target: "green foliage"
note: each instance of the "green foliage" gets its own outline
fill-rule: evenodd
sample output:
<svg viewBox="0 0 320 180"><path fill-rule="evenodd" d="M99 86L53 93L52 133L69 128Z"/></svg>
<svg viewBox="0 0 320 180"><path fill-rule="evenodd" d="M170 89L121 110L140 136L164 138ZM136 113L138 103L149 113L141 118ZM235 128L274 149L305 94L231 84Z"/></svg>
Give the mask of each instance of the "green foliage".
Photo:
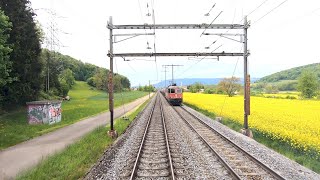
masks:
<svg viewBox="0 0 320 180"><path fill-rule="evenodd" d="M84 118L85 118L104 112L108 111L108 94L105 92L97 90L90 90L90 86L88 86L86 82L77 81L70 91L69 94L72 100L68 101L64 101L62 104L62 118L61 122L56 124L50 125L40 125L32 126L27 124L27 114L25 108L21 109L21 110L6 114L1 116L0 121L0 150L11 146L30 139L47 133L53 131L57 129L74 123L79 121ZM122 103L128 103L133 101L143 96L147 95L147 93L138 91L129 91L131 92L115 93L114 96L114 104L116 108L122 105Z"/></svg>
<svg viewBox="0 0 320 180"><path fill-rule="evenodd" d="M60 75L60 83L63 79L69 88L70 90L71 88L75 83L75 79L73 75L73 72L69 69L65 69Z"/></svg>
<svg viewBox="0 0 320 180"><path fill-rule="evenodd" d="M206 88L208 89L205 89L204 93L207 94L213 94L217 91L216 90L211 88Z"/></svg>
<svg viewBox="0 0 320 180"><path fill-rule="evenodd" d="M65 79L61 79L60 82L60 86L59 95L64 96L62 97L66 97L67 96L69 91L71 87L70 86Z"/></svg>
<svg viewBox="0 0 320 180"><path fill-rule="evenodd" d="M56 52L52 52L46 49L42 50L42 59L43 63L47 65L43 72L43 76L47 77L48 69L49 67L50 85L50 90L52 86L60 91L56 95L66 94L67 90L66 86L64 86L64 82L68 85L70 90L75 80L86 81L90 86L95 87L99 90L108 91L108 80L109 70L88 63L84 63L69 56ZM114 74L114 91L119 92L124 89L130 89L130 82L128 78L119 74ZM47 83L44 79L43 84Z"/></svg>
<svg viewBox="0 0 320 180"><path fill-rule="evenodd" d="M41 74L43 65L39 60L39 55L41 50L40 47L39 33L37 31L36 25L33 18L35 15L31 9L29 0L0 0L0 6L4 12L9 18L12 23L12 28L7 43L12 44L13 50L10 55L10 60L12 63L12 70L10 73L10 77L16 77L18 80L11 83L0 89L0 94L4 97L1 106L8 108L19 105L23 105L27 102L37 99L42 88L42 81Z"/></svg>
<svg viewBox="0 0 320 180"><path fill-rule="evenodd" d="M109 70L105 69L98 69L94 76L93 77L93 83L98 90L104 90L104 91L108 90L108 78Z"/></svg>
<svg viewBox="0 0 320 180"><path fill-rule="evenodd" d="M218 91L222 91L227 94L228 94L229 98L230 97L234 96L236 91L240 91L241 85L239 84L240 80L241 79L236 77L233 77L229 78L224 78L219 82L218 87Z"/></svg>
<svg viewBox="0 0 320 180"><path fill-rule="evenodd" d="M146 85L144 86L140 86L138 87L138 91L151 92L152 92L156 91L155 87L152 85Z"/></svg>
<svg viewBox="0 0 320 180"><path fill-rule="evenodd" d="M81 179L89 169L101 156L107 147L111 145L115 140L107 136L106 137L106 132L110 129L109 125L108 127L100 127L96 129L74 144L70 145L70 146L60 153L54 155L43 161L38 165L34 168L26 172L22 175L21 175L16 179L53 179L57 178L62 179ZM129 115L129 120L125 120L121 118L115 120L115 124L114 125L119 135L123 134L127 128L138 114L146 105L148 101L139 107L136 111Z"/></svg>
<svg viewBox="0 0 320 180"><path fill-rule="evenodd" d="M202 83L198 82L195 83L187 87L188 88L190 92L195 93L200 92L201 89L204 89L204 85Z"/></svg>
<svg viewBox="0 0 320 180"><path fill-rule="evenodd" d="M277 86L271 84L267 84L265 88L265 93L270 94L274 94L279 92L279 90Z"/></svg>
<svg viewBox="0 0 320 180"><path fill-rule="evenodd" d="M263 91L267 93L276 93L279 91L296 91L297 89L297 84L298 84L297 80L281 80L281 81L269 83L264 82L260 82L252 84L252 89L258 91Z"/></svg>
<svg viewBox="0 0 320 180"><path fill-rule="evenodd" d="M11 30L12 26L12 24L13 23L9 22L9 17L5 15L1 8L0 9L0 89L2 89L6 84L11 83L14 79L14 78L10 76L10 74L12 66L12 61L10 61L10 56L9 56L12 51L12 49L8 43L7 42L9 38L10 35L9 34ZM0 101L1 103L1 98Z"/></svg>
<svg viewBox="0 0 320 180"><path fill-rule="evenodd" d="M91 86L96 87L95 80L94 82L94 77L91 77L87 79L87 84Z"/></svg>
<svg viewBox="0 0 320 180"><path fill-rule="evenodd" d="M320 63L313 63L315 64L311 64L294 68L283 71L278 72L262 78L258 81L256 82L269 82L267 83L273 82L277 82L283 80L297 80L303 71L308 71L317 73L316 74L316 76L320 77Z"/></svg>
<svg viewBox="0 0 320 180"><path fill-rule="evenodd" d="M301 75L298 80L298 89L301 93L301 96L305 98L312 98L317 95L317 92L319 88L319 83L318 78L314 72L308 71L303 71Z"/></svg>

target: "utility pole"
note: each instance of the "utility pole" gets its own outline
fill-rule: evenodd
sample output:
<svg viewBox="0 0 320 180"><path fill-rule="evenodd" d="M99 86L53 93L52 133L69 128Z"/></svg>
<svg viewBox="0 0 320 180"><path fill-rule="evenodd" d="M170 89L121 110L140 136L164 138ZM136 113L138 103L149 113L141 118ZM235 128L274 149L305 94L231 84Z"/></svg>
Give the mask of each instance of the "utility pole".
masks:
<svg viewBox="0 0 320 180"><path fill-rule="evenodd" d="M150 83L150 79L149 81L149 89L148 87L149 91L149 100L150 98L150 89L151 91Z"/></svg>
<svg viewBox="0 0 320 180"><path fill-rule="evenodd" d="M110 56L110 63L109 80L109 101L110 119L110 131L108 132L109 136L110 136L113 138L117 137L117 133L114 129L114 122L113 124L114 116L114 105L113 88L113 27L112 16L110 16L108 25L110 32L110 48L109 52Z"/></svg>
<svg viewBox="0 0 320 180"><path fill-rule="evenodd" d="M162 66L166 69L165 70L161 72L165 72L165 89L166 87L166 72L169 72L167 70L167 66Z"/></svg>
<svg viewBox="0 0 320 180"><path fill-rule="evenodd" d="M247 29L249 28L249 24L247 20L247 15L244 19L244 35L243 33L244 41L244 55L243 53L244 61L244 101L244 128L242 131L242 133L250 137L252 137L252 133L249 129L248 124L248 117L250 114L250 75L248 75L248 59L247 59L249 52L248 54L247 43Z"/></svg>
<svg viewBox="0 0 320 180"><path fill-rule="evenodd" d="M174 84L174 78L173 67L184 66L182 65L176 65L170 64L172 65L162 65L165 67L171 66L172 70L172 84Z"/></svg>

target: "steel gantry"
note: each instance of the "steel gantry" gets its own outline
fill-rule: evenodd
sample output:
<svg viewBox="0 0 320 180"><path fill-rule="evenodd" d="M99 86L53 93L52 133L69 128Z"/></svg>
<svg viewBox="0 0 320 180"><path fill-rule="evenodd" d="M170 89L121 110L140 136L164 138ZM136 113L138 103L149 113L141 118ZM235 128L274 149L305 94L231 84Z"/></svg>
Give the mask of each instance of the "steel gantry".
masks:
<svg viewBox="0 0 320 180"><path fill-rule="evenodd" d="M177 56L209 57L232 56L244 56L244 121L244 126L243 133L250 136L250 133L248 125L248 115L250 115L250 77L248 74L248 62L247 58L249 55L247 48L247 30L250 26L245 16L244 20L244 24L184 24L153 24L131 25L114 25L112 21L112 17L110 17L107 27L110 32L110 47L108 55L110 59L109 86L108 85L109 95L110 123L110 128L109 135L112 136L116 135L113 124L114 116L113 118L114 112L113 79L113 57L149 57L156 56L160 57ZM164 52L146 53L113 53L113 37L118 36L132 36L125 39L129 39L141 35L152 35L152 33L130 34L113 34L113 30L117 30L120 29L124 29L128 30L139 29L151 30L158 29L219 29L243 29L243 34L238 34L244 38L241 42L244 46L244 53L224 52L204 52L196 53L198 52L178 53L168 53ZM225 38L233 40L231 38L225 37L231 34L219 34L211 34L214 35L218 35ZM204 35L212 35L209 33L201 33Z"/></svg>

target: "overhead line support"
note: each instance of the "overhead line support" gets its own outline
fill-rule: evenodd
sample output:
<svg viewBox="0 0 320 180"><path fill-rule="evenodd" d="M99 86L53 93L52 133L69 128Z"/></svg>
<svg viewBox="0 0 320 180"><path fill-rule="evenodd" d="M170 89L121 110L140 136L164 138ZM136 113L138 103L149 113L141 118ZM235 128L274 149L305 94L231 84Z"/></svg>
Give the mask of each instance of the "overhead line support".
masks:
<svg viewBox="0 0 320 180"><path fill-rule="evenodd" d="M204 24L152 24L134 25L112 25L108 24L108 29L151 29L149 30L156 29L243 29L244 27L244 25L240 24L208 24L202 23Z"/></svg>
<svg viewBox="0 0 320 180"><path fill-rule="evenodd" d="M209 53L203 52L205 53L117 53L112 55L114 57L146 57L159 56L163 57L168 56L194 56L198 57L203 56L208 57L213 56L217 57L222 56L244 56L244 53L229 53L225 52L215 53ZM108 55L110 58L111 54L109 52Z"/></svg>
<svg viewBox="0 0 320 180"><path fill-rule="evenodd" d="M247 57L249 56L249 52L247 49L247 30L250 25L247 20L247 17L245 17L244 24L188 24L153 24L131 25L114 25L112 22L112 18L111 16L107 27L110 31L110 49L108 55L110 58L110 63L109 86L109 103L111 123L111 131L113 131L113 80L113 57L150 57L154 56L163 57L177 56L210 57L231 56L243 56L244 60L244 91L245 89L244 98L244 131L247 136L250 136L250 132L248 124L248 117L250 114L250 76L248 73L248 62ZM205 33L205 35L219 35L227 39L236 40L225 36L243 36L243 40L244 48L244 53L220 52L213 53L215 52L208 53L204 52L172 53L160 53L156 52L152 53L113 53L113 36L130 36L130 34L118 34L114 35L112 34L114 29L142 29L146 30L165 29L225 29L242 29L244 34L217 34ZM141 35L152 35L145 32L145 34L132 34L133 37ZM172 79L173 82L173 76Z"/></svg>

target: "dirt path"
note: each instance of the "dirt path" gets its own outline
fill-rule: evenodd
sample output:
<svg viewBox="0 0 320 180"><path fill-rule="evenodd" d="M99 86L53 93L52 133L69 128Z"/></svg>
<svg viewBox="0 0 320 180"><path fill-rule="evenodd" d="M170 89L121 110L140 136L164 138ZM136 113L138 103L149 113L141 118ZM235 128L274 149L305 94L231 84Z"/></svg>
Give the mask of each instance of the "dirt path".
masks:
<svg viewBox="0 0 320 180"><path fill-rule="evenodd" d="M15 176L22 171L32 167L39 163L43 159L50 155L62 150L67 146L73 143L80 138L86 134L90 132L99 126L105 125L110 122L110 114L111 113L108 112L92 117L83 120L71 125L62 128L44 135L35 138L8 148L4 150L0 151L0 179L14 179ZM117 118L124 114L124 108L127 112L133 109L147 100L149 96L146 96L125 105L125 109L123 106L119 107L114 110L114 117Z"/></svg>

